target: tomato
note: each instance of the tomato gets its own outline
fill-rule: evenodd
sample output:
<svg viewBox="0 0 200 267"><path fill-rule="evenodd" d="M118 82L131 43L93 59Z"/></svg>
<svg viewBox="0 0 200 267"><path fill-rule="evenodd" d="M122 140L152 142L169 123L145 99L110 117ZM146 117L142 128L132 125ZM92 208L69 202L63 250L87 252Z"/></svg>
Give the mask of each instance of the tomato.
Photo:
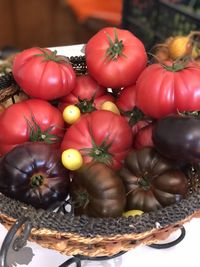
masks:
<svg viewBox="0 0 200 267"><path fill-rule="evenodd" d="M60 111L45 100L34 99L30 99L12 105L6 109L0 117L0 154L5 154L17 145L29 141L43 141L49 143L59 143L64 134L64 121L62 115Z"/></svg>
<svg viewBox="0 0 200 267"><path fill-rule="evenodd" d="M120 91L120 93L117 98L116 103L116 104L120 111L121 115L125 117L129 124L132 128L133 139L134 139L139 130L150 123L151 123L152 119L144 115L136 106L136 85L132 85L127 87Z"/></svg>
<svg viewBox="0 0 200 267"><path fill-rule="evenodd" d="M63 151L61 156L62 164L68 169L73 171L78 169L82 166L83 162L83 159L81 154L78 150L74 149L68 149Z"/></svg>
<svg viewBox="0 0 200 267"><path fill-rule="evenodd" d="M38 208L42 208L47 209L49 206L57 201L62 201L67 197L69 190L69 181L70 183L69 171L64 168L60 160L60 151L57 149L44 143L38 142L33 143L29 142L19 145L2 157L0 164L0 192L4 193L7 196L26 203Z"/></svg>
<svg viewBox="0 0 200 267"><path fill-rule="evenodd" d="M139 149L143 147L154 147L154 144L152 138L152 134L154 127L154 123L151 123L141 128L137 133L135 137L133 147L137 149Z"/></svg>
<svg viewBox="0 0 200 267"><path fill-rule="evenodd" d="M86 61L88 70L91 76L101 85L105 87L114 89L124 87L135 83L139 75L145 67L147 63L147 55L143 43L135 36L128 30L120 29L113 27L107 27L102 29L98 32L86 43L85 50Z"/></svg>
<svg viewBox="0 0 200 267"><path fill-rule="evenodd" d="M72 124L78 120L80 118L81 114L80 110L77 106L73 105L68 105L70 106L65 107L63 111L63 117L64 121L68 123L68 124Z"/></svg>
<svg viewBox="0 0 200 267"><path fill-rule="evenodd" d="M48 49L38 48L33 47L25 50L19 53L15 56L12 69L14 78L17 83L26 94L32 97L48 100L56 99L63 96L68 94L74 88L76 79L76 74L68 60L63 56L56 55L56 51L52 52L52 51Z"/></svg>
<svg viewBox="0 0 200 267"><path fill-rule="evenodd" d="M76 215L85 214L92 217L117 217L121 216L125 206L126 198L125 189L123 185L122 181L118 174L106 165L102 163L96 162L85 165L73 174L73 176L70 188L70 194L72 201L75 205L74 206L74 211Z"/></svg>
<svg viewBox="0 0 200 267"><path fill-rule="evenodd" d="M188 181L184 173L172 162L163 157L153 148L143 148L138 150L132 150L125 159L123 167L120 169L119 173L124 183L126 191L127 197L127 201L126 210L141 210L145 212L148 212L152 210L156 210L166 206L170 205L179 201L185 197L187 193L188 189Z"/></svg>
<svg viewBox="0 0 200 267"><path fill-rule="evenodd" d="M131 216L142 215L144 212L140 210L131 210L127 211L123 213L123 217L129 218L127 217Z"/></svg>
<svg viewBox="0 0 200 267"><path fill-rule="evenodd" d="M77 76L75 88L71 91L71 93L64 97L60 99L60 102L58 106L61 111L67 106L71 104L76 105L78 106L81 111L81 113L86 113L91 112L97 109L100 109L102 103L106 101L113 101L114 99L109 93L108 95L107 89L99 85L91 76L87 75L80 75L82 76Z"/></svg>
<svg viewBox="0 0 200 267"><path fill-rule="evenodd" d="M163 155L169 158L179 162L188 163L199 163L200 155L200 118L198 114L178 115L170 115L165 117L158 120L155 126L153 133L153 139L156 149Z"/></svg>
<svg viewBox="0 0 200 267"><path fill-rule="evenodd" d="M61 150L63 151L67 149L72 148L79 150L83 157L84 163L88 163L92 161L98 161L103 162L112 167L116 169L120 168L123 160L129 151L132 145L132 134L131 129L126 120L121 116L109 111L102 110L98 110L81 116L79 120L75 123L69 127L64 136L63 140L61 144Z"/></svg>
<svg viewBox="0 0 200 267"><path fill-rule="evenodd" d="M200 106L200 69L198 65L193 62L185 63L185 65L180 63L173 63L167 62L165 66L156 63L148 66L141 74L136 84L137 88L136 99L136 104L138 108L142 110L145 114L154 118L160 118L172 113L177 113L177 111L190 111L199 110Z"/></svg>
<svg viewBox="0 0 200 267"><path fill-rule="evenodd" d="M115 113L119 115L120 115L120 112L118 108L115 104L116 103L114 103L110 101L105 101L101 106L101 110L107 110Z"/></svg>

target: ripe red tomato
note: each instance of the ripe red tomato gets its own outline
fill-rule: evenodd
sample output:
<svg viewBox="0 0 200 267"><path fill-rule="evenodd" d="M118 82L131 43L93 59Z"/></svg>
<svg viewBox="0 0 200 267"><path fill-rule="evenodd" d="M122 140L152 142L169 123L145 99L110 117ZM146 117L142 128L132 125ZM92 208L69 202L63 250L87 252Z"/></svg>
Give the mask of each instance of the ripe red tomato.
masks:
<svg viewBox="0 0 200 267"><path fill-rule="evenodd" d="M50 100L58 98L68 94L73 89L75 85L76 75L71 65L64 56L56 55L56 51L53 52L48 49L36 48L27 49L16 55L13 64L13 76L17 83L26 94L32 97L38 98L46 100Z"/></svg>
<svg viewBox="0 0 200 267"><path fill-rule="evenodd" d="M154 147L154 144L152 138L152 132L154 127L154 123L153 123L146 125L147 126L141 128L137 133L135 137L134 143L133 146L134 148L139 149L145 147Z"/></svg>
<svg viewBox="0 0 200 267"><path fill-rule="evenodd" d="M72 104L78 106L82 113L86 113L91 112L97 109L100 109L102 103L106 101L114 101L114 97L109 94L108 93L106 88L99 85L91 76L87 75L80 75L82 76L78 76L77 75L75 88L71 91L71 93L66 96L62 97L58 106L61 111L63 111L65 107Z"/></svg>
<svg viewBox="0 0 200 267"><path fill-rule="evenodd" d="M136 85L132 85L127 87L120 91L120 93L116 101L116 104L119 109L121 113L126 119L129 123L129 124L132 128L133 139L134 139L138 131L142 128L147 125L151 122L151 118L146 118L144 114L136 107Z"/></svg>
<svg viewBox="0 0 200 267"><path fill-rule="evenodd" d="M132 144L132 134L131 129L128 124L126 120L121 116L109 111L102 110L98 110L84 115L74 124L67 130L63 139L61 146L61 150L63 151L67 149L72 148L79 150L83 157L84 163L88 163L92 161L99 161L105 163L113 168L117 169L121 167L123 159L127 154L131 148Z"/></svg>
<svg viewBox="0 0 200 267"><path fill-rule="evenodd" d="M160 118L165 116L169 114L185 111L192 111L199 110L200 106L200 69L198 65L194 63L190 62L186 66L182 65L182 70L180 63L172 65L173 63L167 62L165 67L157 63L150 65L143 71L138 79L136 86L137 93L136 96L136 104L145 114L154 118Z"/></svg>
<svg viewBox="0 0 200 267"><path fill-rule="evenodd" d="M52 143L57 142L59 143L64 134L64 122L61 114L59 110L46 101L37 99L30 99L12 105L5 110L0 117L0 154L5 154L17 145L29 141L43 141Z"/></svg>
<svg viewBox="0 0 200 267"><path fill-rule="evenodd" d="M113 27L107 27L102 29L93 36L87 43L85 49L86 61L89 73L97 82L103 86L113 88L113 89L128 86L134 84L139 75L145 67L147 62L147 57L145 49L143 43L135 36L128 30L120 29Z"/></svg>

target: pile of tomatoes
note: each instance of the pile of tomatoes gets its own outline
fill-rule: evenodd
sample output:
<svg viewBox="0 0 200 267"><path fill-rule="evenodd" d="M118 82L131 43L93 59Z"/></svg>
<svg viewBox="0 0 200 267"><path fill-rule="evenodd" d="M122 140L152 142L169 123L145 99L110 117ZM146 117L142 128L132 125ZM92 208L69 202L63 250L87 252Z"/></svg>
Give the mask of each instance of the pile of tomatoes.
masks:
<svg viewBox="0 0 200 267"><path fill-rule="evenodd" d="M148 62L147 52L142 42L132 33L126 30L109 27L101 30L92 37L85 45L85 56L87 68L87 73L83 75L77 74L66 57L46 48L32 48L24 50L15 56L12 70L15 81L29 98L1 110L0 119L0 191L6 195L32 205L38 208L48 208L57 201L61 201L70 196L74 205L75 213L98 217L117 217L123 214L131 214L129 210L139 210L145 212L156 210L179 201L186 196L188 189L187 178L182 170L182 166L192 162L199 157L199 140L195 133L200 132L197 119L188 114L185 120L186 112L193 112L199 109L200 104L200 70L196 63L185 59L174 61L170 60L163 62ZM184 127L184 123L190 127Z"/></svg>

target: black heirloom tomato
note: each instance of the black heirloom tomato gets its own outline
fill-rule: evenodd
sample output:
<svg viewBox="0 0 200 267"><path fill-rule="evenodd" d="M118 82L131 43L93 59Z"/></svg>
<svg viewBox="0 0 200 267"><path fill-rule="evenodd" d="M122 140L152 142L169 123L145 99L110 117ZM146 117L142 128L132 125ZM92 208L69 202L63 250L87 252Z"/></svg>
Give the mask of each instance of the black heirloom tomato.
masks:
<svg viewBox="0 0 200 267"><path fill-rule="evenodd" d="M124 210L126 200L125 189L119 175L104 163L96 162L92 162L94 163L86 164L76 172L73 176L71 185L70 190L72 201L74 204L74 208L75 214L85 214L92 217L116 217L121 216Z"/></svg>
<svg viewBox="0 0 200 267"><path fill-rule="evenodd" d="M38 142L31 142L30 143L26 143L17 146L2 157L0 161L0 192L7 196L33 206L36 208L41 208L46 209L56 201L64 200L67 197L69 188L69 174L60 161L60 152L55 148L47 144Z"/></svg>
<svg viewBox="0 0 200 267"><path fill-rule="evenodd" d="M192 115L186 115L171 115L158 120L154 128L153 135L152 139L157 150L163 155L174 160L185 163L194 163L200 161L200 117Z"/></svg>
<svg viewBox="0 0 200 267"><path fill-rule="evenodd" d="M188 186L187 179L183 172L176 167L170 161L158 154L156 150L152 148L146 147L139 150L134 150L126 157L123 168L120 171L120 175L124 183L126 189L127 199L127 203L126 210L133 210L138 209L147 212L152 210L156 210L174 203L181 200L186 195Z"/></svg>

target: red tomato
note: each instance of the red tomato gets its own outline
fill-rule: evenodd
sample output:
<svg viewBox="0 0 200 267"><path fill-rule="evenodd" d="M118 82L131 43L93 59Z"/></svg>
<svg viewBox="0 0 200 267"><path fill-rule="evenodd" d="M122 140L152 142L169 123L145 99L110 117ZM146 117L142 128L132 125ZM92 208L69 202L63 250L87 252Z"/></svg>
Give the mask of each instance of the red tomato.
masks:
<svg viewBox="0 0 200 267"><path fill-rule="evenodd" d="M128 124L126 120L121 116L109 111L102 110L98 110L84 115L74 124L69 128L65 134L64 138L61 145L61 150L63 151L67 149L72 148L79 150L83 157L84 163L87 163L93 161L98 161L103 162L116 169L120 168L123 160L129 151L132 145L132 134L131 129Z"/></svg>
<svg viewBox="0 0 200 267"><path fill-rule="evenodd" d="M100 84L108 88L114 88L112 89L128 86L135 83L139 75L145 67L147 62L147 57L145 49L143 43L135 36L128 30L120 29L113 27L107 27L102 29L98 32L90 39L86 45L85 49L86 61L89 72L94 79Z"/></svg>
<svg viewBox="0 0 200 267"><path fill-rule="evenodd" d="M66 106L73 104L73 105L77 105L80 109L82 113L85 113L93 111L96 109L100 109L102 103L106 101L114 101L114 97L108 94L107 89L99 85L93 78L88 75L80 75L82 76L77 76L75 88L71 91L71 93L64 97L60 99L59 108L62 112Z"/></svg>
<svg viewBox="0 0 200 267"><path fill-rule="evenodd" d="M133 139L135 136L140 129L147 125L151 122L151 119L150 118L146 118L144 114L136 107L136 86L134 85L132 85L127 87L122 90L121 91L116 101L116 104L120 111L122 115L123 116L124 116L129 123L129 124L132 128Z"/></svg>
<svg viewBox="0 0 200 267"><path fill-rule="evenodd" d="M36 48L27 49L16 55L13 64L13 76L17 83L22 89L26 94L32 97L38 98L46 100L52 100L66 95L71 92L75 85L76 76L75 72L70 64L64 56L60 56L56 55L56 51L53 52L48 49Z"/></svg>
<svg viewBox="0 0 200 267"><path fill-rule="evenodd" d="M154 126L154 124L152 123L148 125L145 125L147 126L141 128L137 133L135 137L134 143L133 146L134 148L139 149L145 147L154 147L154 145L152 139L152 133Z"/></svg>
<svg viewBox="0 0 200 267"><path fill-rule="evenodd" d="M62 118L62 115L59 110L46 101L37 99L30 99L12 105L6 109L0 117L0 154L5 154L17 145L29 141L37 141L56 142L60 141L64 134L64 122Z"/></svg>
<svg viewBox="0 0 200 267"><path fill-rule="evenodd" d="M137 84L136 105L147 115L156 118L160 118L172 113L177 113L177 111L192 111L200 109L200 69L198 65L194 63L190 63L182 69L176 70L171 68L172 64L170 63L166 63L170 69L163 66L159 64L154 64L150 65L143 71L138 79ZM180 63L179 65L174 65L174 67L180 67Z"/></svg>

